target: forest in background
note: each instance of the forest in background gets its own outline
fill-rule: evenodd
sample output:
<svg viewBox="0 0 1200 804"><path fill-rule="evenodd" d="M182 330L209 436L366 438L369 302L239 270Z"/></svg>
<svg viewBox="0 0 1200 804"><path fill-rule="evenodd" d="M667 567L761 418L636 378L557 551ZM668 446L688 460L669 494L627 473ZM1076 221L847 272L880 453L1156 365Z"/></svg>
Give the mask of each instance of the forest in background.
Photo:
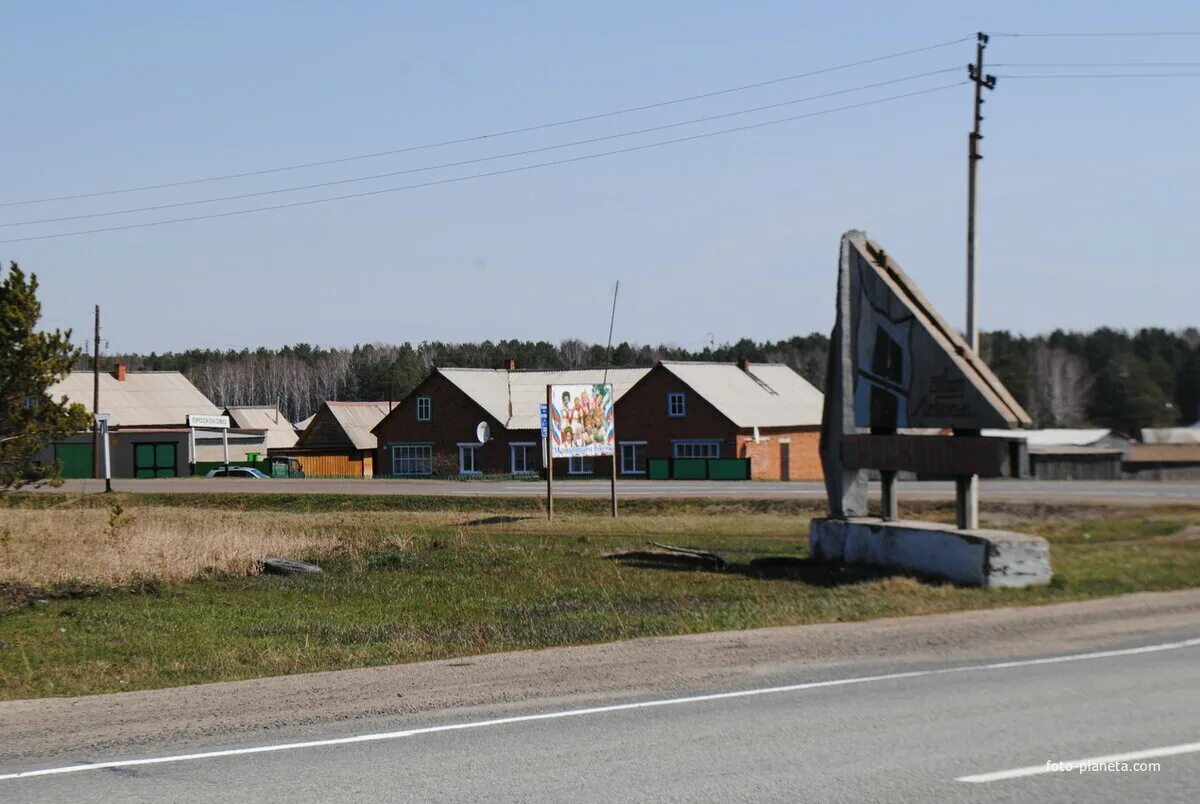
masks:
<svg viewBox="0 0 1200 804"><path fill-rule="evenodd" d="M349 348L324 348L302 343L277 349L214 350L200 349L166 353L105 355L103 363L127 362L131 370L180 370L217 405L277 404L293 422L311 415L323 400L401 400L435 367L502 367L512 358L520 369L563 369L608 366L607 347L571 339L557 343L509 340L477 343L362 344ZM1188 425L1200 418L1200 330L1141 329L1135 332L1104 328L1087 333L1059 331L1031 338L1000 331L982 334L981 354L1041 427L1105 426L1136 436L1142 427ZM701 350L622 343L612 348L612 367L652 366L658 360L738 361L788 364L816 386L822 387L829 339L821 333L772 342L745 339ZM91 368L86 358L79 368Z"/></svg>

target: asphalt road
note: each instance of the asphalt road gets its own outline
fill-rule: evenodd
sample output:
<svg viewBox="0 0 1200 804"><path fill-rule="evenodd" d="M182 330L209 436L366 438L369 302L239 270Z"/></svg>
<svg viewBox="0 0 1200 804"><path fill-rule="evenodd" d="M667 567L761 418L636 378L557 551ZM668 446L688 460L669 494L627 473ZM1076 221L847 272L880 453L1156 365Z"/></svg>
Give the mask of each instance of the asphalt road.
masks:
<svg viewBox="0 0 1200 804"><path fill-rule="evenodd" d="M1200 780L1200 627L1194 618L1195 597L1181 608L1160 627L1144 619L1136 636L1125 629L1108 644L1081 650L1066 632L1059 651L996 657L995 641L981 641L965 654L946 646L946 659L914 663L898 657L872 656L801 670L749 672L720 688L680 695L577 695L486 706L462 706L413 714L263 732L232 729L192 742L110 747L105 754L0 760L0 797L7 801L319 801L610 800L1131 801L1194 801ZM1105 758L1105 769L1048 771L1048 764ZM1040 612L1031 610L1001 623L1019 629L1024 616L1034 633ZM864 644L877 624L812 628L862 628ZM990 611L977 620L994 629L999 621ZM554 666L555 652L539 652L546 667ZM606 645L587 650L602 664ZM52 773L13 779L11 774L47 770ZM947 615L947 633L953 634L958 615ZM106 708L119 707L120 696L107 696ZM1090 608L1093 629L1102 610ZM1137 762L1159 763L1143 771Z"/></svg>
<svg viewBox="0 0 1200 804"><path fill-rule="evenodd" d="M212 492L267 493L304 493L513 497L544 497L545 483L534 481L499 481L296 479L250 480L205 478L143 480L121 479L112 481L116 491L179 493ZM1200 482L983 480L980 493L983 500L1094 503L1200 503ZM823 499L825 492L821 483L621 480L617 484L618 498L692 497L726 499ZM899 499L952 500L955 494L952 482L901 482ZM610 492L609 480L569 480L555 482L556 497L607 497ZM70 480L56 490L74 493L102 492L104 481Z"/></svg>

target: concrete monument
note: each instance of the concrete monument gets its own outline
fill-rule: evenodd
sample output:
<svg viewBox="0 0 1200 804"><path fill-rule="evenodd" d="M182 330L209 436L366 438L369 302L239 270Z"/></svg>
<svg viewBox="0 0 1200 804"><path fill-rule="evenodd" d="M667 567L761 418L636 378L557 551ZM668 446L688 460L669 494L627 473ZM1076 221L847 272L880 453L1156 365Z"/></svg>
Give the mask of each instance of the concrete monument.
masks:
<svg viewBox="0 0 1200 804"><path fill-rule="evenodd" d="M1048 545L1038 537L993 530L952 528L932 523L897 523L896 476L901 471L960 479L972 476L995 477L1009 472L1015 445L1007 439L982 437L981 429L1008 429L1029 426L1030 418L986 364L944 320L894 260L862 232L851 231L842 236L839 264L836 319L831 338L820 446L829 503L829 518L813 520L810 532L811 553L819 559L893 567L969 584L988 586L1022 586L1050 581ZM881 517L868 517L867 470L879 471L882 489Z"/></svg>

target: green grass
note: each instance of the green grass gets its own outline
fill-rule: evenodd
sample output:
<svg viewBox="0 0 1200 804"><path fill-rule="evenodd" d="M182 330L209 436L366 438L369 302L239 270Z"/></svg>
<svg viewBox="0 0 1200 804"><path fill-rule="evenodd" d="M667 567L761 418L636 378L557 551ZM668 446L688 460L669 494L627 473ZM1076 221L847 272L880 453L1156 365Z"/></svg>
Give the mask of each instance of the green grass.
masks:
<svg viewBox="0 0 1200 804"><path fill-rule="evenodd" d="M1179 535L1200 525L1196 508L1143 513L1092 511L1091 515L1004 526L1038 533L1050 539L1056 579L1048 588L980 591L860 569L814 566L798 560L765 574L749 567L751 559L764 556L804 558L809 504L632 501L617 522L601 516L602 501L571 501L553 524L544 522L532 501L456 499L280 496L244 495L218 501L253 511L380 511L370 537L323 554L291 556L319 561L327 573L311 577L203 576L184 583L155 583L151 578L111 588L82 583L22 591L0 618L0 699L74 695L454 657L487 652L607 641L637 637L835 621L1061 601L1150 590L1200 587L1200 540ZM609 551L641 547L650 538L719 551L735 564L733 571L718 573L629 566L602 557ZM0 526L5 506L61 507L64 513L96 501L64 495L0 496ZM122 505L212 507L217 500L207 495L145 495L122 500Z"/></svg>

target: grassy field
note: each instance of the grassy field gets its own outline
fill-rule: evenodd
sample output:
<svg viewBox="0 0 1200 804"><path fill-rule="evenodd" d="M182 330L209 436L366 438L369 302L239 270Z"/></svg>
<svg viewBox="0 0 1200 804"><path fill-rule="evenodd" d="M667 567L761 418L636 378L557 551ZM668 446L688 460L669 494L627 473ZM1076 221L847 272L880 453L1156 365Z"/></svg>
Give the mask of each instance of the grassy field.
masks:
<svg viewBox="0 0 1200 804"><path fill-rule="evenodd" d="M864 570L813 565L804 560L810 502L634 501L615 522L603 515L603 501L566 501L552 525L532 500L202 495L0 495L0 699L82 694L411 661L636 637L1041 603L1132 592L1200 586L1200 509L984 508L984 523L1037 533L1051 540L1055 581L1040 589L983 591ZM648 539L715 550L733 562L733 570L721 573L634 565L604 558L609 552L642 548ZM253 560L266 554L318 561L326 574L292 578L258 575ZM950 519L949 508L930 504L920 512L926 518ZM750 561L765 557L784 558L768 569Z"/></svg>

